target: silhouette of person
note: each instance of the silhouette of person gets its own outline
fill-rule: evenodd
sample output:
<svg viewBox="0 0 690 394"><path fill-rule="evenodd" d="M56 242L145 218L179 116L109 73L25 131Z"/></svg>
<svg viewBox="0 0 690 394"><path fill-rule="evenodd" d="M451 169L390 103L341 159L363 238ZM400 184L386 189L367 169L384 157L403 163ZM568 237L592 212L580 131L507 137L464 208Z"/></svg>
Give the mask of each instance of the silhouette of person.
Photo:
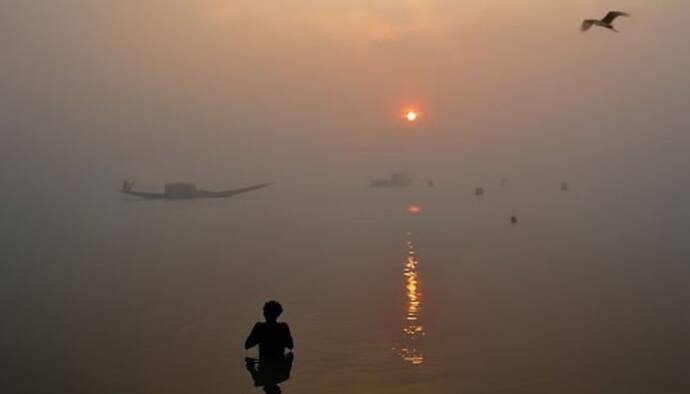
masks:
<svg viewBox="0 0 690 394"><path fill-rule="evenodd" d="M283 310L282 306L276 301L268 301L263 308L263 312L266 322L257 322L245 342L245 349L249 349L257 345L259 346L259 359L261 360L276 357L284 356L286 348L292 350L294 345L289 326L284 322L277 322L277 318L279 317Z"/></svg>
<svg viewBox="0 0 690 394"><path fill-rule="evenodd" d="M258 360L250 358L245 358L246 368L249 372L253 380L255 387L263 387L264 392L271 394L280 394L282 389L277 385L289 379L294 357L291 352L286 355L266 360Z"/></svg>
<svg viewBox="0 0 690 394"><path fill-rule="evenodd" d="M246 368L250 373L256 387L263 386L266 393L276 394L281 392L277 384L288 380L294 357L291 351L286 355L286 349L292 350L294 346L289 327L286 322L278 322L277 319L283 311L282 307L277 301L269 301L264 305L263 312L266 321L256 323L245 342L245 349L249 349L257 345L259 346L259 360L246 357Z"/></svg>

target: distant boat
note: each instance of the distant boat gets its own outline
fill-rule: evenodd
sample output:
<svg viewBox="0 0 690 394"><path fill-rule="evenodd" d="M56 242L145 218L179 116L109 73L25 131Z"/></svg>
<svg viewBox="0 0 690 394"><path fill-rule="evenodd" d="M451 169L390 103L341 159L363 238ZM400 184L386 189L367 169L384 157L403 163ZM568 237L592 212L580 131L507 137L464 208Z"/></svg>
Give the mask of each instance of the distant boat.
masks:
<svg viewBox="0 0 690 394"><path fill-rule="evenodd" d="M370 182L371 187L404 187L409 186L412 181L413 180L404 174L400 173L397 173L390 176L392 177L385 179L375 179Z"/></svg>
<svg viewBox="0 0 690 394"><path fill-rule="evenodd" d="M476 196L480 196L484 195L485 192L483 188L482 187L478 187L476 188L475 189L475 194Z"/></svg>
<svg viewBox="0 0 690 394"><path fill-rule="evenodd" d="M516 216L511 216L510 220L511 224L517 224L518 220Z"/></svg>
<svg viewBox="0 0 690 394"><path fill-rule="evenodd" d="M267 187L271 183L264 183L247 187L235 189L218 191L212 191L197 189L196 185L192 183L169 183L165 184L164 193L158 193L138 191L133 190L134 182L130 180L125 180L120 191L125 194L150 199L168 199L172 200L187 199L212 198L225 198Z"/></svg>

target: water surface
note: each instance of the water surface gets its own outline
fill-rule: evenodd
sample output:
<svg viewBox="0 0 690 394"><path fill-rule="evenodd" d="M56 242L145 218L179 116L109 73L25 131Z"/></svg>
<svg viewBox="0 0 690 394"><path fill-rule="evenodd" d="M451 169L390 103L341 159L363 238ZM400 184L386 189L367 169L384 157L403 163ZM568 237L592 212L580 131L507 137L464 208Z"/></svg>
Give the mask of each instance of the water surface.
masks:
<svg viewBox="0 0 690 394"><path fill-rule="evenodd" d="M688 248L676 235L680 225L662 212L644 212L635 200L623 202L590 190L559 191L557 184L536 201L533 190L491 188L484 197L474 197L471 188L443 186L405 190L371 190L364 184L358 188L318 190L274 187L228 200L170 201L137 201L106 190L50 196L56 201L28 203L10 213L2 255L2 357L6 374L2 384L8 393L56 392L93 393L257 393L243 360L257 352L242 349L243 341L269 298L282 302L297 345L289 380L280 385L283 393L681 393L690 390L686 366L690 365ZM419 213L407 212L411 203L422 207ZM518 225L510 225L511 214L520 217Z"/></svg>

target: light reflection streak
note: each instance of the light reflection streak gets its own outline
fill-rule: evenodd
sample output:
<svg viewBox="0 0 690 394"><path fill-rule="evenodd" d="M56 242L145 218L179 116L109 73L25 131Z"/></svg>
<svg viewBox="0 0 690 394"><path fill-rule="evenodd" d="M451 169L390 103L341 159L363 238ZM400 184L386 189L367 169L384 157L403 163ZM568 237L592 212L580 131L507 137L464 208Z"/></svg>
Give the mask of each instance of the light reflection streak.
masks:
<svg viewBox="0 0 690 394"><path fill-rule="evenodd" d="M413 365L418 365L423 364L425 360L424 356L418 348L419 340L427 334L421 320L422 304L422 296L420 279L417 269L419 261L416 255L414 244L410 237L408 238L407 245L407 254L406 261L403 272L406 284L406 296L407 300L405 317L403 327L403 331L405 338L405 344L397 348L398 355L404 360ZM407 236L412 236L409 232Z"/></svg>

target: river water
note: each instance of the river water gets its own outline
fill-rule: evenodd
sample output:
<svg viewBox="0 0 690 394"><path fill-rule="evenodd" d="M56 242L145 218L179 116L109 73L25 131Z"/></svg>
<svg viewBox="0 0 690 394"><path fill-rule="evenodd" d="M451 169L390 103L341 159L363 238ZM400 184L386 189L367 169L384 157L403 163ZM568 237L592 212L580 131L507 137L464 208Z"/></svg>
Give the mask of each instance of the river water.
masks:
<svg viewBox="0 0 690 394"><path fill-rule="evenodd" d="M257 351L241 347L267 299L281 301L295 341L294 360L288 379L278 385L283 393L690 393L689 248L684 241L684 224L673 220L674 213L646 209L643 201L618 200L614 193L595 189L560 191L557 184L536 190L495 184L480 198L469 188L415 186L408 190L370 189L366 187L285 189L279 185L227 200L141 201L100 189L89 194L67 193L17 203L5 216L2 257L2 320L1 337L4 393L259 393L243 362Z"/></svg>

